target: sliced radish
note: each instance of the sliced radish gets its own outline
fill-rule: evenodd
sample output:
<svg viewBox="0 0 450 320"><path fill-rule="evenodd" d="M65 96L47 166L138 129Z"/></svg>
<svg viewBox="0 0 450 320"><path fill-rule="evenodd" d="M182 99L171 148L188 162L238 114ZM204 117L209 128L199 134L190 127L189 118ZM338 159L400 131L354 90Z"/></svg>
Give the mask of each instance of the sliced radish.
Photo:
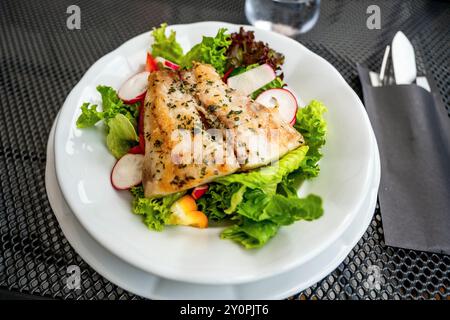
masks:
<svg viewBox="0 0 450 320"><path fill-rule="evenodd" d="M228 72L227 70L222 78L223 82L227 83L227 80L234 69L235 68L231 67L228 70Z"/></svg>
<svg viewBox="0 0 450 320"><path fill-rule="evenodd" d="M298 105L297 101L294 95L289 90L282 88L278 88L276 89L270 89L263 92L257 97L255 101L263 105L268 108L278 107L278 110L280 117L283 121L292 125L296 122L296 116Z"/></svg>
<svg viewBox="0 0 450 320"><path fill-rule="evenodd" d="M207 184L206 184L194 188L192 192L192 197L196 200L197 200L203 196L207 191L209 187Z"/></svg>
<svg viewBox="0 0 450 320"><path fill-rule="evenodd" d="M111 175L111 182L114 188L118 190L125 190L137 185L142 182L142 173L144 158L143 154L134 154L128 153L118 160L113 168Z"/></svg>
<svg viewBox="0 0 450 320"><path fill-rule="evenodd" d="M147 53L146 64L145 71L151 72L156 71L158 70L158 66L156 61L153 57L148 51Z"/></svg>
<svg viewBox="0 0 450 320"><path fill-rule="evenodd" d="M141 147L142 146L138 145L136 146L135 146L129 149L128 153L133 154L144 154L144 152Z"/></svg>
<svg viewBox="0 0 450 320"><path fill-rule="evenodd" d="M118 92L118 97L127 103L133 103L137 102L142 99L145 95L148 85L148 77L151 72L145 71L137 74L128 79L121 87Z"/></svg>
<svg viewBox="0 0 450 320"><path fill-rule="evenodd" d="M144 133L142 132L140 133L139 134L139 148L141 149L141 153L144 154L145 154L145 142Z"/></svg>
<svg viewBox="0 0 450 320"><path fill-rule="evenodd" d="M291 126L294 126L296 122L296 116L295 116L290 123Z"/></svg>
<svg viewBox="0 0 450 320"><path fill-rule="evenodd" d="M159 64L160 62L164 67L175 71L179 69L180 67L180 66L168 60L161 57L156 57L155 61L156 60Z"/></svg>
<svg viewBox="0 0 450 320"><path fill-rule="evenodd" d="M238 90L246 95L249 95L253 92L275 79L276 76L274 70L268 64L264 64L240 74L228 78L227 83L231 88Z"/></svg>

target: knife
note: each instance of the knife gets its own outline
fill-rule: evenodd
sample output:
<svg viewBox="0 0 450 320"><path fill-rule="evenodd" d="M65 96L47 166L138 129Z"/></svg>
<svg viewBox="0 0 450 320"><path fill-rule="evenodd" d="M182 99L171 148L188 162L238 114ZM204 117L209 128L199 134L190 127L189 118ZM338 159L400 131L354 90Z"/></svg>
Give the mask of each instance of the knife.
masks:
<svg viewBox="0 0 450 320"><path fill-rule="evenodd" d="M416 65L414 48L409 40L402 31L398 31L394 37L392 43L392 63L394 74L396 84L412 84L415 80L417 76L417 70Z"/></svg>
<svg viewBox="0 0 450 320"><path fill-rule="evenodd" d="M415 83L419 86L430 92L430 87L427 78L423 76L417 78L417 71L415 54L413 46L409 40L403 32L399 31L394 37L392 43L392 55L392 65L396 84L410 84Z"/></svg>

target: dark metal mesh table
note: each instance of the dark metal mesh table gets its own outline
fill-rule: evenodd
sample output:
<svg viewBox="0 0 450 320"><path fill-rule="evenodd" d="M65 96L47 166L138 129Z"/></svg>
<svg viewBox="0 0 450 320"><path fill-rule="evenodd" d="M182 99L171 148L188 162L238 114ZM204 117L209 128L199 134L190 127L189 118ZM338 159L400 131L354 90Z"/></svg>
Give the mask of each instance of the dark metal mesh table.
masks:
<svg viewBox="0 0 450 320"><path fill-rule="evenodd" d="M246 23L243 11L243 1L210 0L206 2L194 2L179 0L135 1L76 1L81 10L81 30L68 30L66 26L66 10L72 1L24 1L2 0L0 4L0 131L0 289L39 296L75 299L128 299L137 297L119 288L100 276L81 259L64 238L47 200L44 182L47 138L53 121L66 96L92 63L130 38L166 21L170 24L210 20L219 20L236 23ZM412 41L417 51L420 73L426 72L436 83L447 110L450 106L450 4L444 1L339 1L323 1L319 23L311 32L297 38L306 46L332 63L361 97L355 64L360 61L377 70L385 47L396 31L403 30ZM388 247L384 245L380 212L378 208L367 231L343 263L323 280L293 297L299 299L450 299L450 257L446 256ZM373 2L377 2L381 8L382 30L369 30L366 26L366 8ZM69 290L65 285L66 267L74 264L80 266L82 273L81 290ZM379 271L379 284L372 286L373 269Z"/></svg>

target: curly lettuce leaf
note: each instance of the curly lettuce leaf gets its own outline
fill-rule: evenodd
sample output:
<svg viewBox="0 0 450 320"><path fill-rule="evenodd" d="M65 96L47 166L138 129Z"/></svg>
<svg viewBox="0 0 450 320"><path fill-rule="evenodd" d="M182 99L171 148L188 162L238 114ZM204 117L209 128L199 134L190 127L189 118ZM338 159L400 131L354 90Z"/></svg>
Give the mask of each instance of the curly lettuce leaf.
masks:
<svg viewBox="0 0 450 320"><path fill-rule="evenodd" d="M137 144L139 140L138 136L134 127L127 117L119 113L113 118L108 121L109 131L106 137L106 142L107 146L110 151L116 158L120 158L129 151L129 149Z"/></svg>
<svg viewBox="0 0 450 320"><path fill-rule="evenodd" d="M254 31L246 31L242 26L239 31L231 34L231 43L228 48L227 52L228 60L228 67L238 67L256 64L261 65L267 63L275 70L279 70L284 62L284 55L272 49L264 42L255 40Z"/></svg>
<svg viewBox="0 0 450 320"><path fill-rule="evenodd" d="M118 96L116 90L108 86L99 85L96 89L101 94L102 104L102 111L97 110L98 105L92 105L86 102L81 107L82 114L78 118L76 123L78 128L85 128L93 126L99 121L104 120L106 124L119 113L127 117L134 127L136 127L138 114L139 114L138 103L134 104L125 104ZM107 130L109 129L107 125Z"/></svg>
<svg viewBox="0 0 450 320"><path fill-rule="evenodd" d="M221 184L228 185L232 183L238 183L247 187L254 189L256 188L261 190L265 193L269 195L276 193L277 186L283 179L287 175L300 167L308 151L308 146L303 146L291 151L283 157L277 162L272 165L266 166L249 172L239 173L221 177L214 181Z"/></svg>
<svg viewBox="0 0 450 320"><path fill-rule="evenodd" d="M137 141L137 120L139 112L139 104L125 104L118 96L116 91L112 87L98 85L96 90L101 94L102 104L102 111L97 111L97 105L92 105L88 103L84 103L81 107L82 114L78 117L76 124L78 128L86 128L91 127L100 121L104 119L107 135L106 140L108 149L117 159L128 152L129 148L135 145Z"/></svg>
<svg viewBox="0 0 450 320"><path fill-rule="evenodd" d="M153 28L152 34L154 41L151 47L151 52L154 57L161 57L178 64L182 63L183 54L183 50L180 44L176 40L176 32L171 29L169 36L166 36L167 23L162 23L159 28Z"/></svg>
<svg viewBox="0 0 450 320"><path fill-rule="evenodd" d="M327 125L323 115L327 110L323 103L313 99L305 108L299 108L296 115L297 119L296 124L293 126L303 135L305 142L309 147L309 149L303 162L297 171L292 174L295 176L300 176L304 179L308 179L318 176L320 169L318 163L322 157L321 148L326 143Z"/></svg>
<svg viewBox="0 0 450 320"><path fill-rule="evenodd" d="M92 104L85 102L81 107L81 111L82 111L81 115L77 118L76 124L78 128L87 128L93 126L98 122L103 119L104 116L102 111L97 111L97 105L90 105Z"/></svg>
<svg viewBox="0 0 450 320"><path fill-rule="evenodd" d="M103 86L99 85L101 86L97 86L97 91L101 94L102 100L103 117L107 125L109 124L109 120L115 118L119 114L124 115L133 125L136 129L137 123L137 119L139 112L139 103L129 105L124 103L118 96L117 92L112 88L108 86Z"/></svg>
<svg viewBox="0 0 450 320"><path fill-rule="evenodd" d="M103 111L106 115L110 115L112 114L118 109L124 105L123 101L119 98L117 93L116 90L111 87L107 86L100 85L95 89L101 94L102 102L102 107Z"/></svg>
<svg viewBox="0 0 450 320"><path fill-rule="evenodd" d="M143 221L148 228L157 231L162 231L165 225L169 224L169 221L171 214L170 208L174 202L183 196L186 192L181 192L173 194L160 198L144 198L144 191L142 186L141 186L131 188L131 192L134 198L132 204L132 209L134 213L143 216Z"/></svg>
<svg viewBox="0 0 450 320"><path fill-rule="evenodd" d="M215 37L203 37L202 42L192 47L190 51L186 53L182 60L181 67L188 68L192 66L192 62L195 61L211 64L221 76L224 74L226 63L227 65L227 59L226 52L229 45L231 44L230 35L226 33L227 29L225 28L220 28Z"/></svg>
<svg viewBox="0 0 450 320"><path fill-rule="evenodd" d="M312 150L317 150L325 144L325 138L327 130L326 122L323 116L327 109L322 102L316 100L312 100L308 105L298 110L296 115L297 121L294 127L304 136L306 143L310 148Z"/></svg>

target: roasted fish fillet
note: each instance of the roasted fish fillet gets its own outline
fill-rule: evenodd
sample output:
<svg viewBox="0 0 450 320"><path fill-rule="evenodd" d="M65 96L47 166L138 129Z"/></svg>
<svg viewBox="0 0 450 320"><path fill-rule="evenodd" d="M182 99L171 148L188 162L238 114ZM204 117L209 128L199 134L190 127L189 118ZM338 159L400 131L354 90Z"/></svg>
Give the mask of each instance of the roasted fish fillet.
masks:
<svg viewBox="0 0 450 320"><path fill-rule="evenodd" d="M143 184L146 197L153 197L162 196L188 189L207 183L220 176L230 174L239 169L239 165L234 155L232 148L226 148L220 139L216 139L204 129L200 115L196 107L198 102L186 88L176 72L165 70L150 73L149 80L149 85L144 104L144 120L145 154L143 172Z"/></svg>
<svg viewBox="0 0 450 320"><path fill-rule="evenodd" d="M231 134L235 153L242 170L247 170L259 167L275 161L287 153L303 144L304 140L301 134L288 124L281 120L276 109L269 109L265 107L226 85L214 68L210 65L198 63L194 63L192 70L184 72L182 77L185 84L199 101L195 106L207 121L210 126L225 129Z"/></svg>

